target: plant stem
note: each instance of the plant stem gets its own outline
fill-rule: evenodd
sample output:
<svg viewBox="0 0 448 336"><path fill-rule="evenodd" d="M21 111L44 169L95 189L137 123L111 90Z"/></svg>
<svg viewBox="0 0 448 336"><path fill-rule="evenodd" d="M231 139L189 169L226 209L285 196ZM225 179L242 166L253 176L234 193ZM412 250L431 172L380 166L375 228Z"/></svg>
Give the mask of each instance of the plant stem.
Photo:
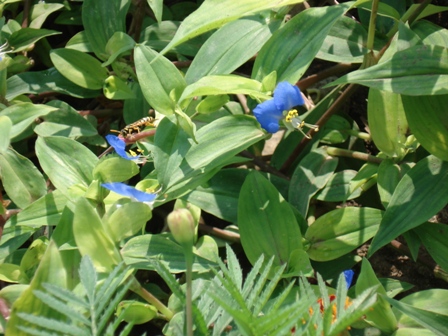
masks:
<svg viewBox="0 0 448 336"><path fill-rule="evenodd" d="M192 246L188 250L184 249L185 256L186 262L186 314L186 320L187 336L193 336L193 326L192 303L192 268L194 256L193 258Z"/></svg>
<svg viewBox="0 0 448 336"><path fill-rule="evenodd" d="M144 288L141 285L135 278L136 277L133 277L129 280L133 282L131 286L131 290L133 291L155 307L161 312L168 321L172 319L173 315L173 312L161 302L154 296Z"/></svg>
<svg viewBox="0 0 448 336"><path fill-rule="evenodd" d="M371 135L365 132L363 132L356 130L346 130L345 132L352 136L354 136L358 138L366 141L370 141L372 140Z"/></svg>
<svg viewBox="0 0 448 336"><path fill-rule="evenodd" d="M361 160L372 163L380 164L383 160L383 159L374 156L361 152L344 149L340 148L332 147L327 147L327 153L332 156L346 157L353 158Z"/></svg>
<svg viewBox="0 0 448 336"><path fill-rule="evenodd" d="M367 44L366 46L368 50L373 51L375 35L376 21L379 3L379 0L373 0L372 3L371 14L369 22Z"/></svg>

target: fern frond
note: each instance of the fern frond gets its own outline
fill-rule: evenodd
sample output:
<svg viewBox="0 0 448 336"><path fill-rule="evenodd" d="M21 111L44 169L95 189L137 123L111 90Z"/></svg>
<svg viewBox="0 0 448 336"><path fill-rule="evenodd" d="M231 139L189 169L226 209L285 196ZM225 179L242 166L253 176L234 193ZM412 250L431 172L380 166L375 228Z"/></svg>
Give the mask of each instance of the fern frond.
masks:
<svg viewBox="0 0 448 336"><path fill-rule="evenodd" d="M39 290L34 290L34 295L47 305L57 311L69 318L73 320L88 326L90 325L90 321L79 311L74 309L69 305L65 302L58 299L53 296Z"/></svg>
<svg viewBox="0 0 448 336"><path fill-rule="evenodd" d="M66 302L68 304L66 305L78 306L85 309L88 309L89 307L85 300L77 296L72 292L64 288L49 283L45 283L41 285L46 291L49 295L50 294L56 298Z"/></svg>
<svg viewBox="0 0 448 336"><path fill-rule="evenodd" d="M28 322L47 330L59 332L63 335L82 336L89 336L88 330L78 327L74 325L52 319L49 319L45 317L37 316L31 314L25 313L18 313L18 316L22 319L26 320Z"/></svg>

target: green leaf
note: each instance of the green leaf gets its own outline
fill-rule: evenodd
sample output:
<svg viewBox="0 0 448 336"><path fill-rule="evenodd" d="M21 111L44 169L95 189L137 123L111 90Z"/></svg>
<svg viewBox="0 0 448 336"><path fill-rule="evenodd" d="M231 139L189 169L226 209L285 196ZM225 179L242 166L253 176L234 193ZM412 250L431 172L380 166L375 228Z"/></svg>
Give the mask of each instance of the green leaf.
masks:
<svg viewBox="0 0 448 336"><path fill-rule="evenodd" d="M217 95L213 96L208 96L201 101L196 107L196 112L200 113L201 114L206 114L215 112L222 108L223 106L229 102L229 96L227 95Z"/></svg>
<svg viewBox="0 0 448 336"><path fill-rule="evenodd" d="M57 110L56 108L38 104L24 103L19 103L6 108L2 111L2 115L9 117L13 125L11 129L11 139L14 141L18 141L31 134L30 126L35 124L37 118L43 116L47 115L49 113Z"/></svg>
<svg viewBox="0 0 448 336"><path fill-rule="evenodd" d="M446 224L430 223L426 223L422 225L414 229L414 230L418 235L426 249L432 257L440 266L444 271L448 270L448 229Z"/></svg>
<svg viewBox="0 0 448 336"><path fill-rule="evenodd" d="M415 309L419 309L437 314L448 315L448 291L444 289L431 289L427 290L423 290L409 295L399 301L402 304L409 305ZM394 306L393 310L397 318L400 327L409 328L417 328L421 331L424 330L422 325L419 320L414 318L412 314L408 314L397 307L392 303Z"/></svg>
<svg viewBox="0 0 448 336"><path fill-rule="evenodd" d="M309 246L307 252L311 259L317 261L326 261L338 258L350 252L374 236L377 231L382 218L382 211L377 209L364 207L360 208L354 207L347 207L331 211L318 218L308 229L305 234L305 238L308 242Z"/></svg>
<svg viewBox="0 0 448 336"><path fill-rule="evenodd" d="M80 31L69 39L65 46L65 48L77 50L86 53L90 53L94 51L91 48L86 36L85 31Z"/></svg>
<svg viewBox="0 0 448 336"><path fill-rule="evenodd" d="M378 171L377 185L382 204L386 209L388 206L391 198L401 178L401 169L399 165L395 164L392 159L383 160L379 166Z"/></svg>
<svg viewBox="0 0 448 336"><path fill-rule="evenodd" d="M3 281L11 283L17 283L22 278L22 274L20 266L13 264L6 263L2 263L1 265L0 263L0 280Z"/></svg>
<svg viewBox="0 0 448 336"><path fill-rule="evenodd" d="M189 84L193 83L205 76L219 74L229 74L238 68L259 51L262 46L269 38L274 30L278 28L280 21L276 20L269 21L263 16L258 15L236 20L225 25L213 34L203 45L195 57L186 74L185 80Z"/></svg>
<svg viewBox="0 0 448 336"><path fill-rule="evenodd" d="M162 21L163 5L163 0L147 0L147 2L153 12L157 22L161 22Z"/></svg>
<svg viewBox="0 0 448 336"><path fill-rule="evenodd" d="M10 77L7 81L7 88L6 99L10 100L22 94L40 94L40 93L52 91L68 95L79 98L91 98L96 97L100 94L100 90L91 90L80 87L64 77L55 68L51 68L46 70L37 72L27 72L18 74Z"/></svg>
<svg viewBox="0 0 448 336"><path fill-rule="evenodd" d="M56 190L47 194L31 204L15 216L11 217L6 223L5 227L25 226L35 228L39 228L43 226L56 226L59 222L63 210L68 200L60 191ZM4 234L1 242L5 241Z"/></svg>
<svg viewBox="0 0 448 336"><path fill-rule="evenodd" d="M120 255L112 239L106 232L98 215L86 199L80 197L76 203L73 221L73 230L75 241L81 255L89 255L97 270L101 272L110 272L114 267L120 263L121 259Z"/></svg>
<svg viewBox="0 0 448 336"><path fill-rule="evenodd" d="M330 85L346 83L356 83L380 90L392 92L405 95L417 96L426 95L443 95L448 93L448 49L438 46L418 45L395 53L391 59L363 70L357 70L346 75L331 83Z"/></svg>
<svg viewBox="0 0 448 336"><path fill-rule="evenodd" d="M146 204L138 202L131 202L122 205L111 214L109 214L102 220L107 223L106 229L112 239L117 243L141 231L145 224L151 219L152 215L151 208Z"/></svg>
<svg viewBox="0 0 448 336"><path fill-rule="evenodd" d="M45 179L32 162L12 149L8 149L5 153L0 154L0 174L3 186L6 192L11 199L18 207L23 209L38 199L46 194L47 190Z"/></svg>
<svg viewBox="0 0 448 336"><path fill-rule="evenodd" d="M57 320L64 318L62 314L52 309L35 296L34 290L38 289L42 289L42 283L49 283L58 285L67 289L67 279L68 275L62 260L61 253L54 242L50 242L48 247L29 286L21 295L18 300L14 303L7 326L8 334L19 336L27 336L29 333L21 331L20 327L34 326L26 320L22 319L17 315L20 313L27 313Z"/></svg>
<svg viewBox="0 0 448 336"><path fill-rule="evenodd" d="M350 195L350 184L351 180L355 177L357 172L354 170L342 170L344 171L337 172L332 175L326 184L325 187L318 191L315 197L317 200L329 202L344 202L344 201L356 198L361 195L361 189L357 189Z"/></svg>
<svg viewBox="0 0 448 336"><path fill-rule="evenodd" d="M48 176L56 188L60 189L63 193L67 193L69 188L76 184L80 184L86 187L92 182L92 172L98 159L89 149L77 142L71 139L62 137L39 137L36 142L36 154L43 170Z"/></svg>
<svg viewBox="0 0 448 336"><path fill-rule="evenodd" d="M9 45L13 48L14 52L19 52L25 50L30 49L34 43L43 38L47 36L57 35L62 33L53 30L41 29L25 28L21 28L20 30L15 32L11 34L10 38L8 39Z"/></svg>
<svg viewBox="0 0 448 336"><path fill-rule="evenodd" d="M232 162L237 162L241 160L234 157L243 150L264 138L264 134L261 130L257 121L252 117L244 115L236 115L221 118L201 128L197 133L197 143L191 145L185 142L186 136L170 121L165 119L159 124L155 138L154 161L160 183L164 188L163 192L167 192L167 200L177 198L210 179L220 168ZM176 146L181 142L183 146ZM161 130L168 128L166 132Z"/></svg>
<svg viewBox="0 0 448 336"><path fill-rule="evenodd" d="M411 130L413 134L424 148L429 152L443 160L448 161L448 121L445 110L444 110L448 103L448 95L437 95L435 96L421 96L417 97L407 96L402 96L403 105Z"/></svg>
<svg viewBox="0 0 448 336"><path fill-rule="evenodd" d="M405 144L407 139L408 129L408 125L401 97L402 96L391 92L375 90L377 89L369 89L368 104L368 118L372 139L379 150L390 157L395 157L402 158L406 152Z"/></svg>
<svg viewBox="0 0 448 336"><path fill-rule="evenodd" d="M382 219L380 227L369 249L369 255L371 255L381 247L389 243L392 239L409 230L420 225L434 215L448 203L448 168L448 162L439 159L433 156L428 156L420 161L410 170L403 177L397 186Z"/></svg>
<svg viewBox="0 0 448 336"><path fill-rule="evenodd" d="M106 51L110 56L107 61L103 63L103 66L107 66L113 63L116 59L120 55L133 49L135 45L135 41L130 36L125 33L121 32L115 32L112 36L107 43L106 47Z"/></svg>
<svg viewBox="0 0 448 336"><path fill-rule="evenodd" d="M2 129L2 131L0 135L0 154L2 154L6 152L10 144L10 142L11 130L13 125L11 120L8 116L4 115L0 115L0 129Z"/></svg>
<svg viewBox="0 0 448 336"><path fill-rule="evenodd" d="M303 249L302 245L300 229L295 216L290 206L283 198L274 186L259 173L254 171L248 175L241 189L238 205L238 224L241 238L241 242L247 257L253 265L262 254L269 258L274 256L274 266L280 266L287 263L292 252L299 249Z"/></svg>
<svg viewBox="0 0 448 336"><path fill-rule="evenodd" d="M324 187L331 177L337 166L339 159L326 154L325 149L318 149L307 154L300 162L293 174L291 180L288 199L292 206L294 206L305 219L306 217L310 200L318 191Z"/></svg>
<svg viewBox="0 0 448 336"><path fill-rule="evenodd" d="M96 56L102 60L106 60L109 56L106 51L106 47L107 43L114 33L119 32L125 32L126 15L131 2L127 0L114 0L108 1L84 0L82 8L82 21L85 28L85 33L92 48Z"/></svg>
<svg viewBox="0 0 448 336"><path fill-rule="evenodd" d="M367 259L363 259L361 269L361 271L356 283L355 290L357 296L367 289L374 286L378 286L375 292L379 294L376 304L365 315L365 322L387 333L391 333L397 329L397 321L388 302L386 300L387 298L386 291L377 278L373 269Z"/></svg>
<svg viewBox="0 0 448 336"><path fill-rule="evenodd" d="M139 173L139 169L137 164L130 160L126 160L120 157L114 156L108 156L108 157L98 162L93 171L93 178L101 181L102 182L122 182L128 180Z"/></svg>
<svg viewBox="0 0 448 336"><path fill-rule="evenodd" d="M243 2L237 2L233 0L205 0L200 7L183 21L175 36L168 46L163 49L161 55L174 47L194 37L202 34L208 31L218 28L228 22L233 21L243 16L247 16L261 11L266 9L277 8L301 2L304 0L281 0L274 2L267 0L246 0Z"/></svg>
<svg viewBox="0 0 448 336"><path fill-rule="evenodd" d="M394 308L407 315L413 319L421 325L430 330L437 335L443 336L448 334L448 315L435 313L427 310L420 309L393 299L391 299L386 296L382 296L384 299L394 306Z"/></svg>
<svg viewBox="0 0 448 336"><path fill-rule="evenodd" d="M171 96L172 91L177 98L186 86L185 80L173 63L163 56L157 57L159 54L148 47L143 45L137 45L134 50L135 63L138 79L144 95L146 99L153 108L162 114L169 115L174 113L176 105Z"/></svg>
<svg viewBox="0 0 448 336"><path fill-rule="evenodd" d="M122 100L131 99L135 98L134 94L125 81L124 81L117 76L111 75L104 81L103 92L106 98L116 100Z"/></svg>
<svg viewBox="0 0 448 336"><path fill-rule="evenodd" d="M261 82L255 80L234 75L215 75L211 76L207 76L200 79L196 82L186 87L179 100L180 104L190 98L198 96L231 94L241 94L250 95L254 97L267 98L266 94L261 92L262 88Z"/></svg>
<svg viewBox="0 0 448 336"><path fill-rule="evenodd" d="M341 16L333 25L324 40L316 57L325 60L333 62L354 63L362 63L363 61L364 55L368 53L368 49L366 48L367 40L367 32L365 28L353 19L346 16ZM374 50L377 52L382 48L387 41L382 40L377 36L375 36Z"/></svg>
<svg viewBox="0 0 448 336"><path fill-rule="evenodd" d="M424 44L429 45L438 45L443 47L448 48L448 31L445 29L431 22L424 20L419 20L421 21L414 22L411 27L412 31L418 35Z"/></svg>
<svg viewBox="0 0 448 336"><path fill-rule="evenodd" d="M156 262L163 262L167 268L168 267L171 273L180 273L186 271L185 260L183 249L181 246L175 243L166 236L160 235L153 235L147 234L132 238L127 242L121 251L122 256L126 264L136 269L154 270ZM211 268L217 265L213 262L196 255L194 256L193 271L198 272L209 271Z"/></svg>
<svg viewBox="0 0 448 336"><path fill-rule="evenodd" d="M45 21L48 17L51 14L65 7L64 6L63 4L51 3L37 3L32 6L31 15L30 19L32 20L29 26L30 28L34 28L37 29L41 28Z"/></svg>
<svg viewBox="0 0 448 336"><path fill-rule="evenodd" d="M268 41L261 49L256 59L252 73L252 78L261 80L273 71L277 71L277 78L278 82L283 81L296 82L304 73L318 52L326 36L334 23L340 17L350 8L350 4L341 4L339 5L315 8L311 8L302 12L294 17L283 26L280 30L276 31ZM300 30L296 29L300 26Z"/></svg>
<svg viewBox="0 0 448 336"><path fill-rule="evenodd" d="M53 100L48 105L59 109L52 112L41 118L43 122L37 125L34 129L35 133L41 136L61 136L73 138L77 138L83 136L87 137L97 135L98 133L91 123L80 115L76 110L66 103L61 101Z"/></svg>
<svg viewBox="0 0 448 336"><path fill-rule="evenodd" d="M55 49L50 52L50 57L55 67L65 78L82 87L92 90L101 89L105 80L108 76L108 70L102 66L98 60L91 56L82 52L72 49L68 49Z"/></svg>

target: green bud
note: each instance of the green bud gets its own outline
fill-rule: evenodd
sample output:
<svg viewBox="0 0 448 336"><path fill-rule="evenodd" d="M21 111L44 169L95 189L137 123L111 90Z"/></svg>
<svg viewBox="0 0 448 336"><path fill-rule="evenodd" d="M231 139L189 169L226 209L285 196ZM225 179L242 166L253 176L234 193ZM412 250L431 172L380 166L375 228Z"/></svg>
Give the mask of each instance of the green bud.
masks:
<svg viewBox="0 0 448 336"><path fill-rule="evenodd" d="M157 310L154 306L147 304L139 302L133 301L123 301L118 305L116 314L118 317L121 313L121 318L125 321L129 323L131 322L135 324L142 324L147 322L151 320L157 316Z"/></svg>
<svg viewBox="0 0 448 336"><path fill-rule="evenodd" d="M186 248L191 249L194 243L195 231L195 222L193 217L190 211L184 208L180 209L176 209L167 216L167 222L171 232L174 238L182 247Z"/></svg>

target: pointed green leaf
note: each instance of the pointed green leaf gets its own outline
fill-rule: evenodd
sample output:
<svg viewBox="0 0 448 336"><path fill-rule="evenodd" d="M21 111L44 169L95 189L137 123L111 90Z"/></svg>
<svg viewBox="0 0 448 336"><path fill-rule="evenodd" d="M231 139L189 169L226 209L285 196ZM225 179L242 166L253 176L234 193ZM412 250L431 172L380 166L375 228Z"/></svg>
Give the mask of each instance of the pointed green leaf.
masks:
<svg viewBox="0 0 448 336"><path fill-rule="evenodd" d="M98 179L102 182L122 182L128 180L139 173L139 169L137 164L130 160L126 160L120 157L116 156L110 156L106 158L99 161L95 167L93 171L93 178Z"/></svg>
<svg viewBox="0 0 448 336"><path fill-rule="evenodd" d="M0 154L6 152L10 144L10 140L12 125L13 125L11 120L8 116L4 115L3 115L1 116L0 117L0 129L2 129L2 131L0 135Z"/></svg>
<svg viewBox="0 0 448 336"><path fill-rule="evenodd" d="M443 270L448 270L448 227L446 224L430 223L426 223L422 225L414 229L414 230L418 235L426 249L432 257Z"/></svg>
<svg viewBox="0 0 448 336"><path fill-rule="evenodd" d="M249 59L255 55L280 24L280 20L268 20L263 16L258 15L237 20L229 23L225 25L213 34L203 45L195 57L186 74L185 80L189 84L196 82L201 78L208 75L223 74L229 74L235 70Z"/></svg>
<svg viewBox="0 0 448 336"><path fill-rule="evenodd" d="M112 0L108 1L84 0L82 8L82 22L85 29L85 33L92 48L96 56L102 60L106 60L109 56L106 51L106 44L115 32L125 32L126 15L130 5L131 1L127 0Z"/></svg>
<svg viewBox="0 0 448 336"><path fill-rule="evenodd" d="M183 21L172 41L162 50L161 55L174 47L194 37L209 31L220 27L226 23L237 19L243 16L247 16L261 11L266 9L277 8L297 3L303 2L303 0L279 0L274 2L270 0L247 0L238 2L233 0L205 0L200 7Z"/></svg>
<svg viewBox="0 0 448 336"><path fill-rule="evenodd" d="M378 169L378 173L377 184L378 190L383 206L387 208L391 198L401 178L401 170L400 166L394 163L392 159L386 159L381 162Z"/></svg>
<svg viewBox="0 0 448 336"><path fill-rule="evenodd" d="M80 197L76 204L73 221L73 231L76 244L82 256L89 255L97 270L101 272L111 271L114 267L120 263L121 259L120 255L114 243L110 237L106 232L98 215L86 199Z"/></svg>
<svg viewBox="0 0 448 336"><path fill-rule="evenodd" d="M389 298L386 296L382 296L384 299L394 306L394 308L407 315L413 319L425 328L430 330L437 335L444 336L448 334L448 315L444 314L440 314L426 310L420 309L393 299Z"/></svg>
<svg viewBox="0 0 448 336"><path fill-rule="evenodd" d="M437 95L435 96L421 96L417 97L407 96L402 96L403 106L412 132L423 147L432 154L448 162L448 120L445 109L448 104L448 95Z"/></svg>
<svg viewBox="0 0 448 336"><path fill-rule="evenodd" d="M387 298L386 291L377 278L373 269L367 259L363 259L360 273L355 286L356 295L360 295L364 291L374 286L378 286L375 292L382 295L378 295L377 303L372 308L372 309L365 314L365 322L387 333L391 333L397 329L397 321L388 302L385 299Z"/></svg>
<svg viewBox="0 0 448 336"><path fill-rule="evenodd" d="M434 215L448 203L448 168L448 162L440 160L439 158L432 156L428 156L420 161L401 179L396 188L382 219L380 227L369 249L369 255L371 255L379 249L401 234L415 227L419 226Z"/></svg>
<svg viewBox="0 0 448 336"><path fill-rule="evenodd" d="M347 170L349 169L334 173L328 181L324 188L319 191L318 192L315 197L317 200L329 202L344 202L344 201L356 198L361 195L361 189L357 189L350 195L350 184L351 180L355 177L357 172L354 170Z"/></svg>
<svg viewBox="0 0 448 336"><path fill-rule="evenodd" d="M319 149L308 154L302 159L291 177L288 200L300 213L305 219L307 214L310 200L318 191L324 187L336 169L339 159L326 154L325 150Z"/></svg>
<svg viewBox="0 0 448 336"><path fill-rule="evenodd" d="M136 71L143 94L151 106L153 108L162 114L169 115L174 113L176 104L171 96L171 91L178 98L186 85L185 81L177 68L173 64L173 63L163 56L157 57L159 54L148 47L143 45L137 45L134 50Z"/></svg>
<svg viewBox="0 0 448 336"><path fill-rule="evenodd" d="M262 88L261 82L255 80L234 75L214 75L212 76L207 76L200 79L196 82L186 87L179 101L181 103L189 98L197 96L233 94L241 94L250 95L255 97L266 98L266 94L261 92Z"/></svg>
<svg viewBox="0 0 448 336"><path fill-rule="evenodd" d="M2 115L9 117L13 125L11 129L11 133L10 135L13 141L18 141L27 136L33 133L29 127L36 123L36 118L47 115L49 113L57 110L56 108L44 105L39 104L23 103L19 103L6 108L2 111Z"/></svg>
<svg viewBox="0 0 448 336"><path fill-rule="evenodd" d="M307 252L312 260L319 261L326 261L335 259L344 255L350 252L374 236L378 229L382 216L382 211L377 209L364 207L360 208L354 207L347 207L345 208L337 209L327 213L316 220L306 231L305 238L309 243L309 247Z"/></svg>
<svg viewBox="0 0 448 336"><path fill-rule="evenodd" d="M71 139L62 137L39 137L36 142L36 154L44 171L49 177L55 187L59 189L64 193L72 186L78 183L87 187L92 181L92 172L98 159L91 151L81 144Z"/></svg>
<svg viewBox="0 0 448 336"><path fill-rule="evenodd" d="M255 62L252 73L252 78L261 80L273 71L277 71L277 78L278 82L283 81L296 82L304 73L318 52L326 36L334 23L341 16L350 8L350 4L340 4L333 6L311 8L302 12L294 17L283 26L280 30L276 31L260 51Z"/></svg>
<svg viewBox="0 0 448 336"><path fill-rule="evenodd" d="M147 0L148 4L152 10L157 21L157 22L161 22L162 21L163 5L163 0Z"/></svg>
<svg viewBox="0 0 448 336"><path fill-rule="evenodd" d="M41 28L45 21L48 17L51 14L65 7L64 6L63 4L51 3L37 3L32 6L31 15L31 20L32 20L29 26L30 28L34 28L36 29Z"/></svg>
<svg viewBox="0 0 448 336"><path fill-rule="evenodd" d="M254 171L248 175L241 189L238 205L238 223L242 246L250 262L254 264L259 257L263 254L268 258L274 256L274 266L280 266L287 263L292 252L298 249L302 249L301 233L296 219L291 207L283 198L274 186L265 178L259 173Z"/></svg>
<svg viewBox="0 0 448 336"><path fill-rule="evenodd" d="M443 95L448 93L448 49L438 46L418 45L395 53L391 59L363 70L358 70L350 73L331 83L331 85L346 83L356 83L380 90L392 92L405 95L417 96L424 95Z"/></svg>
<svg viewBox="0 0 448 336"><path fill-rule="evenodd" d="M65 78L82 87L92 90L101 89L105 80L108 76L108 72L107 68L103 67L99 61L93 57L85 53L72 49L55 49L50 52L50 57L55 67Z"/></svg>
<svg viewBox="0 0 448 336"><path fill-rule="evenodd" d="M369 90L368 103L368 120L372 138L375 144L381 152L391 157L396 157L400 158L404 156L405 150L406 137L408 133L408 124L402 102L401 95L390 92L377 90L372 88Z"/></svg>
<svg viewBox="0 0 448 336"><path fill-rule="evenodd" d="M54 310L44 303L34 295L33 291L37 289L42 289L42 283L51 283L66 288L67 277L68 275L61 258L61 253L54 242L51 242L48 247L29 286L21 295L18 300L14 303L7 326L8 334L18 336L27 336L29 334L20 330L19 327L35 327L25 319L19 318L18 313L28 313L57 320L63 318L62 314Z"/></svg>
<svg viewBox="0 0 448 336"><path fill-rule="evenodd" d="M39 40L45 37L60 34L62 33L57 31L44 29L22 28L21 29L11 34L10 38L8 40L9 44L14 50L14 52L17 52L29 49L35 43Z"/></svg>
<svg viewBox="0 0 448 336"><path fill-rule="evenodd" d="M45 180L43 176L30 160L16 152L12 149L8 149L5 153L0 154L0 175L4 189L13 202L19 207L23 209L39 198L46 194L47 188Z"/></svg>
<svg viewBox="0 0 448 336"><path fill-rule="evenodd" d="M185 256L182 247L165 236L160 234L156 235L147 234L132 238L127 242L121 251L121 254L126 264L136 269L154 270L156 262L162 262L169 269L171 273L180 273L186 271L185 260ZM209 271L211 267L216 267L216 263L196 255L194 256L193 271L198 272Z"/></svg>

